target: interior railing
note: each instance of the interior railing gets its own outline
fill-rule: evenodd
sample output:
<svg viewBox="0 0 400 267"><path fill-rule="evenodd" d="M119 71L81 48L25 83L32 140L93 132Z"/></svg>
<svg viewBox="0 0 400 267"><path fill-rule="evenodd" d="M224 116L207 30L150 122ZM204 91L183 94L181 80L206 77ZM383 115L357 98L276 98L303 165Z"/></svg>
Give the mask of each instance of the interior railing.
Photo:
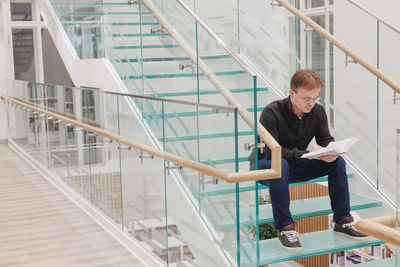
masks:
<svg viewBox="0 0 400 267"><path fill-rule="evenodd" d="M268 3L256 0L251 6L241 1L228 1L223 3L228 8L211 10L205 2L198 1L194 4L197 15L209 23L214 31L219 32L220 38L227 43L234 43L231 47L237 51L242 59L247 59L259 78L270 81L275 84L277 89L286 94L289 87L290 75L298 68L310 68L315 70L325 84L320 93L322 98L321 103L325 106L332 134L338 140L354 136L360 137L358 145L347 154L347 158L372 187L376 189L386 201L394 207L395 193L393 183L395 175L395 151L394 147L395 137L393 131L399 119L394 114L398 113L398 107L391 104L397 101L396 93L400 88L396 66L398 61L395 44L400 43L400 35L393 29L347 1L335 1L332 6L321 8L302 9L306 14L298 10L299 1L289 1L279 0ZM225 34L225 27L234 34ZM221 10L220 16L216 16L216 12Z"/></svg>
<svg viewBox="0 0 400 267"><path fill-rule="evenodd" d="M180 262L190 263L196 266L206 266L222 265L236 256L237 251L248 242L236 242L236 235L250 235L238 222L239 192L240 184L236 183L236 190L225 196L222 206L215 202L214 197L203 193L204 185L208 183L216 183L219 179L233 182L231 174L198 162L167 152L168 147L174 146L173 135L167 123L180 124L176 112L198 112L196 123L191 116L192 125L197 125L201 130L211 128L215 130L231 129L236 133L231 139L230 148L238 166L237 146L237 109L234 108L107 92L91 89L83 89L29 82L8 80L7 85L7 95L1 97L8 105L9 134L10 142L20 148L44 168L48 170L72 189L83 196L97 209L148 250L168 264ZM151 102L160 109L144 115L148 122L159 121L151 127L162 146L161 150L153 147L144 133L141 118L134 117L128 104L135 97L146 103ZM199 215L205 222L214 223L224 214L237 226L227 229L220 229L214 224L209 224L215 236L211 240L198 219ZM206 147L220 147L224 144L218 143L205 143L201 153L216 153ZM196 142L187 142L185 148L192 153L196 152ZM193 210L186 194L196 203L205 203L196 205L197 214L192 214ZM218 254L219 245L228 253L225 258ZM181 182L175 182L173 176L178 177ZM199 194L193 198L197 189ZM183 195L181 189L187 190ZM185 185L180 189L178 184ZM242 180L240 176L234 179Z"/></svg>

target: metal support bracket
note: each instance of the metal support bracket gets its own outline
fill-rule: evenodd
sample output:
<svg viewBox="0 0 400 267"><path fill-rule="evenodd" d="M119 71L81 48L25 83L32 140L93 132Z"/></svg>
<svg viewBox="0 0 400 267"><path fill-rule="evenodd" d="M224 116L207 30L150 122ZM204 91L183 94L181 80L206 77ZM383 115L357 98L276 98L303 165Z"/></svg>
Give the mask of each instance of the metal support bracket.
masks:
<svg viewBox="0 0 400 267"><path fill-rule="evenodd" d="M351 58L349 60L349 56L347 54L345 57L344 63L345 61L345 66L347 67L349 63L352 63L357 64L357 60L356 62L355 60Z"/></svg>
<svg viewBox="0 0 400 267"><path fill-rule="evenodd" d="M256 146L254 145L256 144L245 143L244 145L244 149L245 151L249 151ZM257 148L261 148L261 152L262 154L264 153L265 143L258 143L257 146Z"/></svg>
<svg viewBox="0 0 400 267"><path fill-rule="evenodd" d="M304 27L304 32L308 33L309 32L315 32L315 30L313 28L307 27L305 29Z"/></svg>
<svg viewBox="0 0 400 267"><path fill-rule="evenodd" d="M281 4L276 2L275 0L271 0L271 3L270 4L272 8L276 7L274 6L281 7Z"/></svg>
<svg viewBox="0 0 400 267"><path fill-rule="evenodd" d="M206 189L205 188L205 184L218 184L218 179L217 179L213 177L211 177L211 179L206 180L204 174L201 174L200 182L202 190Z"/></svg>
<svg viewBox="0 0 400 267"><path fill-rule="evenodd" d="M149 155L145 155L143 151L141 151L139 157L141 161L141 164L143 164L143 159L147 158L154 159L154 155L148 154Z"/></svg>
<svg viewBox="0 0 400 267"><path fill-rule="evenodd" d="M180 70L184 70L186 68L191 68L193 74L196 67L196 64L194 64L193 60L191 64L179 64L179 68Z"/></svg>
<svg viewBox="0 0 400 267"><path fill-rule="evenodd" d="M394 91L393 98L393 104L395 105L398 100L400 100L400 96L397 96L397 92Z"/></svg>
<svg viewBox="0 0 400 267"><path fill-rule="evenodd" d="M124 145L119 144L121 145L118 146L118 150L131 150L132 148L132 147Z"/></svg>
<svg viewBox="0 0 400 267"><path fill-rule="evenodd" d="M170 176L170 171L174 169L178 170L182 170L182 166L178 165L172 166L168 160L166 163L165 169L166 168L168 176L169 174Z"/></svg>
<svg viewBox="0 0 400 267"><path fill-rule="evenodd" d="M103 138L103 144L104 142L108 143L112 143L113 141L114 140L104 137Z"/></svg>
<svg viewBox="0 0 400 267"><path fill-rule="evenodd" d="M162 38L163 36L166 32L164 28L162 26L161 29L155 29L151 28L150 30L150 34L162 33L161 34Z"/></svg>
<svg viewBox="0 0 400 267"><path fill-rule="evenodd" d="M139 4L141 2L138 0L128 0L127 3L129 5L135 4Z"/></svg>

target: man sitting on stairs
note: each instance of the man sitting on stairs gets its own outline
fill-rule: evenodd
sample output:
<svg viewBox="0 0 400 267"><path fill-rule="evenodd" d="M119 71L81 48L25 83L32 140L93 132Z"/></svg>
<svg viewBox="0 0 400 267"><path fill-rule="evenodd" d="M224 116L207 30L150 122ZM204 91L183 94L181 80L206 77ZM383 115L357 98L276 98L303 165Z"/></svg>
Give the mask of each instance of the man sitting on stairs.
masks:
<svg viewBox="0 0 400 267"><path fill-rule="evenodd" d="M289 250L298 251L302 249L289 208L290 203L289 188L289 183L301 182L328 175L329 192L335 225L333 231L338 234L359 240L364 240L370 237L358 231L354 225L353 218L350 213L350 204L348 184L345 162L342 157L335 155L322 156L317 159L308 160L300 159L303 154L317 150L327 146L334 139L330 133L327 121L327 116L323 106L318 103L320 89L323 85L322 81L314 71L307 69L297 71L292 77L290 87L290 96L285 99L275 101L267 105L263 110L260 117L261 123L282 147L282 177L278 179L263 180L259 182L269 187L275 227L278 229L278 238L282 246ZM266 147L263 152L260 148L258 152L258 169L269 169L271 165L271 151ZM314 136L317 144L309 152L307 148ZM254 170L254 159L250 167Z"/></svg>

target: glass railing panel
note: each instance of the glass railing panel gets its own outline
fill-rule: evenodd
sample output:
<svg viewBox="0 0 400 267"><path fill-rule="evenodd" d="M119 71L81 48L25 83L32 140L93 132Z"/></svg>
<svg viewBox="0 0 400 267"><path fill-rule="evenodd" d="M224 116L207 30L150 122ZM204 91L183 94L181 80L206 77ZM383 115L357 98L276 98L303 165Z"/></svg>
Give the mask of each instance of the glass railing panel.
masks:
<svg viewBox="0 0 400 267"><path fill-rule="evenodd" d="M169 261L170 266L174 264L178 266L225 266L226 264L222 259L217 249L218 245L226 250L228 246L231 250L236 251L236 232L234 228L228 231L217 230L217 235L214 236L214 240L210 240L206 235L198 235L203 231L200 219L191 211L192 209L189 204L179 192L179 188L175 182L173 176L167 172L165 178L166 205L168 225L168 233ZM236 205L236 200L229 197L229 199L224 199L225 205L228 207ZM197 178L202 176L198 173L190 175L197 181ZM235 262L229 254L229 260L233 266ZM209 214L206 215L208 219L213 220L214 217ZM183 170L179 173L184 178ZM218 216L217 211L215 210L214 216ZM184 173L191 172L187 168ZM204 177L208 180L211 180L211 177Z"/></svg>
<svg viewBox="0 0 400 267"><path fill-rule="evenodd" d="M143 93L150 96L171 97L179 97L186 93L185 99L191 101L197 101L196 90L197 90L196 75L196 69L192 61L179 45L171 38L166 30L160 24L146 26L144 22L141 24L142 34L142 41L143 45L141 62L143 69ZM173 1L168 1L163 3L163 10L159 10L190 47L195 48L195 25L189 22L189 17L185 14L178 14ZM147 36L149 31L151 36Z"/></svg>
<svg viewBox="0 0 400 267"><path fill-rule="evenodd" d="M275 84L278 89L285 92L289 86L290 76L299 68L304 68L305 66L301 64L301 55L297 52L301 49L297 45L299 41L295 29L298 27L297 20L284 9L258 0L254 0L251 4L245 1L239 1L240 9L239 15L236 11L234 15L239 17L239 53L247 58L259 68L266 77Z"/></svg>
<svg viewBox="0 0 400 267"><path fill-rule="evenodd" d="M399 213L400 211L400 128L397 128L396 131L396 217L397 219L400 215ZM398 264L396 265L399 266L400 264L400 259L397 255L397 259L396 260ZM397 223L396 225L396 229L399 230L400 228L399 224ZM399 253L400 249L397 250Z"/></svg>
<svg viewBox="0 0 400 267"><path fill-rule="evenodd" d="M91 200L91 189L90 185L91 179L90 159L89 148L90 150L89 144L83 144L84 137L86 140L86 132L82 128L71 126L76 136L75 142L71 144L69 151L69 156L69 180L70 186L84 197L89 201Z"/></svg>
<svg viewBox="0 0 400 267"><path fill-rule="evenodd" d="M107 138L93 133L88 133L90 164L90 181L91 203L114 222L118 225L122 227L122 193L120 169L120 146L117 142L111 141Z"/></svg>
<svg viewBox="0 0 400 267"><path fill-rule="evenodd" d="M65 124L60 122L55 118L47 116L47 131L48 135L49 155L49 169L60 177L67 178L66 171L67 160L66 157L66 147ZM54 113L64 115L65 111L64 87L55 85L45 85L45 94L44 103L47 110Z"/></svg>
<svg viewBox="0 0 400 267"><path fill-rule="evenodd" d="M164 17L170 24L181 36L190 47L195 48L196 36L195 38L196 25L187 13L182 10L177 3L173 0L155 0L157 1L152 1L157 8ZM194 1L189 1L188 5L192 8L194 8Z"/></svg>
<svg viewBox="0 0 400 267"><path fill-rule="evenodd" d="M165 196L164 171L163 160L146 158L141 160L140 155L140 151L132 150L128 150L123 144L120 151L121 162L122 205L123 207L123 229L142 244L146 248L152 252L163 261L167 263L169 254L167 242L167 224Z"/></svg>
<svg viewBox="0 0 400 267"><path fill-rule="evenodd" d="M394 159L396 156L395 141L396 143L396 136L393 130L400 125L400 118L396 115L400 110L400 101L392 98L399 98L399 93L395 94L391 88L383 82L377 82L378 102L378 107L377 111L378 117L377 128L379 154L378 157L379 171L378 176L379 188L393 199L396 197L395 187L393 183L396 169ZM377 29L378 33L378 47L377 52L378 68L384 73L390 77L400 85L400 80L396 66L400 59L400 56L394 44L400 43L400 31L396 31L383 23L379 22Z"/></svg>
<svg viewBox="0 0 400 267"><path fill-rule="evenodd" d="M356 64L352 59L347 57L342 51L335 47L330 49L332 64L326 64L323 72L331 77L329 83L325 80L324 96L326 110L331 128L332 135L338 140L354 136L360 139L356 145L346 154L371 180L374 184L378 184L377 178L378 174L378 138L377 123L378 119L377 110L378 110L377 81L376 77L359 64ZM376 28L376 21L368 16L362 11L353 6L349 5L344 12L348 18L352 18L356 24L355 28L348 29L349 20L335 19L333 32L335 38L339 39L369 62L375 65L377 61L377 36L374 32ZM345 1L339 1L334 3L341 12ZM371 29L371 31L359 31L362 29ZM328 45L327 40L325 45Z"/></svg>
<svg viewBox="0 0 400 267"><path fill-rule="evenodd" d="M82 2L53 0L51 2L67 34L76 50L79 57L83 59L90 58L99 58L104 56L103 30L102 25L104 13L103 4L103 0L94 0Z"/></svg>

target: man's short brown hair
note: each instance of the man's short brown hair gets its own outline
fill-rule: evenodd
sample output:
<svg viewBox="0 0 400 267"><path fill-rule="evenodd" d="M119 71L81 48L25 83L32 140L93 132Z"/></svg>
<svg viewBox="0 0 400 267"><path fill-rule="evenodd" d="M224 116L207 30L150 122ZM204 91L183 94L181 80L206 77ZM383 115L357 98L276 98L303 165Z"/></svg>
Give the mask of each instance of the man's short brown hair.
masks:
<svg viewBox="0 0 400 267"><path fill-rule="evenodd" d="M323 85L323 83L319 76L312 70L310 69L300 69L295 72L291 79L290 86L292 90L296 91L297 88L302 87L307 90L311 90L315 88L321 88Z"/></svg>

